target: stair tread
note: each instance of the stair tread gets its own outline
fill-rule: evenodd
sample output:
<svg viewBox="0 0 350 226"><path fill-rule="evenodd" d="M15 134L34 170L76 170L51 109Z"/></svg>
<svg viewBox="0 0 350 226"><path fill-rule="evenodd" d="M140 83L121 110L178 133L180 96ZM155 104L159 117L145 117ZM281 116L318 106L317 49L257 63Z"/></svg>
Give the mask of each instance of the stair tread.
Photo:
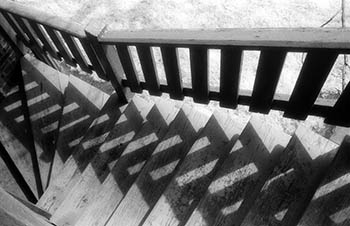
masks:
<svg viewBox="0 0 350 226"><path fill-rule="evenodd" d="M336 151L338 145L306 128L300 124L299 126L280 158L271 175L260 192L258 198L243 221L242 226L249 225L275 224L288 225L296 225L306 207L308 197L313 195L325 171L329 165Z"/></svg>
<svg viewBox="0 0 350 226"><path fill-rule="evenodd" d="M146 163L141 172L124 197L106 225L114 225L117 223L121 225L139 225L158 199L170 181L176 170L177 166L183 159L196 139L199 133L205 125L211 116L211 112L199 107L192 107L186 104L184 104L176 116L168 131L161 141L157 146L152 154L151 158Z"/></svg>
<svg viewBox="0 0 350 226"><path fill-rule="evenodd" d="M61 170L58 176L52 179L50 185L38 202L37 205L42 208L51 213L54 213L64 198L64 194L72 188L68 186L70 181L79 177L98 150L99 146L105 139L108 135L114 124L118 119L124 110L126 106L121 106L118 98L116 94L113 94L108 100L105 105L91 124L85 135L76 141L74 140L67 144L73 151L72 155L70 155Z"/></svg>
<svg viewBox="0 0 350 226"><path fill-rule="evenodd" d="M350 169L350 157L349 153L350 145L350 140L348 136L342 143L335 158L319 188L318 188L306 210L298 225L303 226L327 226L345 226L350 224L350 211L349 207L350 199L349 191L350 175L349 173Z"/></svg>
<svg viewBox="0 0 350 226"><path fill-rule="evenodd" d="M80 177L75 180L71 180L69 185L66 187L73 187L66 195L62 203L52 216L51 220L59 225L74 225L76 221L81 215L88 205L92 202L93 198L99 191L103 182L110 170L108 166L108 163L114 162L122 153L127 145L136 138L136 135L144 123L148 114L153 106L153 102L148 102L137 96L136 95L128 105L123 113L120 117L104 142L99 148L99 150L89 164L85 169Z"/></svg>
<svg viewBox="0 0 350 226"><path fill-rule="evenodd" d="M100 111L108 99L110 95L107 94L91 85L74 76L69 76L69 82L64 94L64 106L61 119L59 123L59 134L53 163L51 171L51 180L57 176L62 168L65 162L71 154L74 149L74 146L68 146L71 142L84 136L93 121L98 115Z"/></svg>
<svg viewBox="0 0 350 226"><path fill-rule="evenodd" d="M0 215L1 225L8 226L22 225L35 226L53 226L48 221L31 210L9 194L0 187Z"/></svg>
<svg viewBox="0 0 350 226"><path fill-rule="evenodd" d="M3 145L14 162L21 173L36 197L38 195L36 183L35 178L35 174L33 170L32 160L30 152L33 148L33 144L31 138L27 129L25 123L17 123L14 119L22 115L24 111L21 99L23 94L24 93L19 92L19 87L15 86L8 92L6 97L1 101L0 106L0 140Z"/></svg>
<svg viewBox="0 0 350 226"><path fill-rule="evenodd" d="M149 225L183 225L189 215L198 203L200 199L205 192L217 170L221 165L236 141L243 129L244 123L230 117L229 112L215 111L186 156L183 162L179 167L174 177L156 204L143 224L144 226Z"/></svg>
<svg viewBox="0 0 350 226"><path fill-rule="evenodd" d="M23 80L25 87L27 102L34 139L43 187L46 187L48 181L51 163L53 158L58 135L58 126L47 133L43 133L41 130L51 124L60 120L63 103L63 97L64 91L68 83L68 76L52 68L30 56L26 55L21 61ZM20 124L24 118L22 116L16 118Z"/></svg>
<svg viewBox="0 0 350 226"><path fill-rule="evenodd" d="M161 141L171 123L179 110L171 103L173 101L158 99L147 116L147 120L131 142L125 148L121 156L117 159L103 183L99 186L98 193L92 200L90 205L85 211L75 225L87 226L92 225L96 226L105 224L129 188L136 179L146 161L148 160L157 144Z"/></svg>
<svg viewBox="0 0 350 226"><path fill-rule="evenodd" d="M236 222L238 226L240 220L251 204L256 197L257 193L272 170L273 166L291 137L285 134L278 126L274 125L269 117L255 114L251 118L216 175L213 179L202 199L189 218L186 225L231 225Z"/></svg>

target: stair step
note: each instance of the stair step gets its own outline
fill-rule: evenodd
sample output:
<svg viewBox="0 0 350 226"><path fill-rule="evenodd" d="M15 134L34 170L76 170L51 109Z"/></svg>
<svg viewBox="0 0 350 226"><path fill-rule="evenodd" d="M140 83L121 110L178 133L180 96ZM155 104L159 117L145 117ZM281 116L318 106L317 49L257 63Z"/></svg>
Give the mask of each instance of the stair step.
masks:
<svg viewBox="0 0 350 226"><path fill-rule="evenodd" d="M54 123L54 126L59 126L59 134L53 163L51 169L51 176L50 181L52 181L59 173L67 159L72 153L75 147L69 144L84 136L93 121L98 115L104 105L109 98L109 95L74 76L70 76L68 85L65 90L64 99L64 106L61 119L59 125Z"/></svg>
<svg viewBox="0 0 350 226"><path fill-rule="evenodd" d="M183 161L174 177L148 216L143 225L147 226L155 224L158 225L184 225L188 217L192 212L204 194L218 169L227 157L231 149L241 133L244 127L244 122L239 122L238 119L234 119L230 116L231 110L225 113L222 111L216 111L211 117Z"/></svg>
<svg viewBox="0 0 350 226"><path fill-rule="evenodd" d="M151 157L147 162L139 175L111 217L106 225L139 225L148 214L163 192L175 173L178 165L182 162L200 132L209 120L211 113L205 109L198 106L194 107L184 104L178 113L165 136L155 149Z"/></svg>
<svg viewBox="0 0 350 226"><path fill-rule="evenodd" d="M24 110L24 106L22 105L23 93L19 91L19 86L15 86L9 91L4 99L0 103L0 141L3 145L7 152L26 181L35 197L37 198L38 194L37 186L36 182L31 153L34 151L34 145L32 139L30 135L31 131L28 130L26 126L28 122L27 123L26 119L24 123L18 123L15 119L23 114ZM20 196L21 196L21 193L15 193Z"/></svg>
<svg viewBox="0 0 350 226"><path fill-rule="evenodd" d="M300 124L297 130L288 144L273 172L261 190L256 201L243 221L242 226L261 225L267 224L274 225L296 225L310 200L315 192L331 162L336 152L338 145L306 128Z"/></svg>
<svg viewBox="0 0 350 226"><path fill-rule="evenodd" d="M22 72L23 76L23 80L25 87L27 102L36 150L37 154L41 177L43 187L45 188L48 182L51 163L52 163L55 150L55 145L57 141L58 133L58 126L47 132L43 132L43 128L47 127L51 124L60 120L64 99L63 95L65 89L68 84L68 76L59 72L36 59L27 55L21 59ZM16 118L16 120L19 124L23 121L24 117L22 115Z"/></svg>
<svg viewBox="0 0 350 226"><path fill-rule="evenodd" d="M116 161L110 172L98 189L98 193L91 202L91 205L87 207L83 214L75 224L75 226L103 226L109 218L139 174L146 161L151 157L152 153L157 145L162 139L168 130L169 126L177 114L178 110L173 103L173 101L165 100L159 98L155 100L155 104L147 116L147 120L131 142L127 145L122 154Z"/></svg>
<svg viewBox="0 0 350 226"><path fill-rule="evenodd" d="M349 210L350 196L349 188L350 180L350 152L349 154L350 146L350 140L347 136L339 148L338 152L328 171L326 176L314 195L298 225L303 226L342 226L350 225L350 208Z"/></svg>
<svg viewBox="0 0 350 226"><path fill-rule="evenodd" d="M44 194L40 199L37 204L39 207L53 214L64 199L66 193L72 188L67 185L74 185L70 182L78 179L93 157L105 139L124 110L126 106L121 106L118 98L116 94L113 94L108 100L85 134L77 139L73 139L76 137L75 135L67 145L74 152L68 158L56 178L53 178L50 185Z"/></svg>
<svg viewBox="0 0 350 226"><path fill-rule="evenodd" d="M31 210L26 206L5 191L0 187L0 221L2 226L39 226L52 226L52 224L50 223L41 216Z"/></svg>
<svg viewBox="0 0 350 226"><path fill-rule="evenodd" d="M269 175L272 171L274 165L290 139L290 136L285 134L279 126L275 125L269 117L256 114L252 116L242 133L209 186L204 196L187 221L186 225L238 225L241 219L257 196L258 192Z"/></svg>
<svg viewBox="0 0 350 226"><path fill-rule="evenodd" d="M99 148L99 150L88 166L83 172L80 178L70 181L67 187L71 187L72 189L66 193L65 198L53 215L51 219L54 222L59 225L74 225L77 220L86 208L92 201L94 197L101 189L101 185L110 171L109 167L109 163L116 161L130 142L134 141L138 132L144 123L148 114L153 106L153 102L148 102L137 96L135 96L126 108L124 112L120 117L104 142Z"/></svg>

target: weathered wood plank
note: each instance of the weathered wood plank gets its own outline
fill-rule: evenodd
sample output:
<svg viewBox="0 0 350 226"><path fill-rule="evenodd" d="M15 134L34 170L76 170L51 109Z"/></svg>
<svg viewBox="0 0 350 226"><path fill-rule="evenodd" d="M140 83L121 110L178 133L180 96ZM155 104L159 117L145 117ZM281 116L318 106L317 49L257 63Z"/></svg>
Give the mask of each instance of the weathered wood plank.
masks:
<svg viewBox="0 0 350 226"><path fill-rule="evenodd" d="M170 95L171 98L176 99L182 100L184 97L182 90L183 89L181 76L179 68L178 60L178 56L177 49L174 47L162 47L161 50L162 57L164 65L164 68Z"/></svg>
<svg viewBox="0 0 350 226"><path fill-rule="evenodd" d="M265 50L260 53L259 61L254 84L251 103L249 111L255 112L268 113L270 109L280 76L284 62L287 53L285 50L277 49L272 49L268 50Z"/></svg>
<svg viewBox="0 0 350 226"><path fill-rule="evenodd" d="M254 49L259 50L265 47L279 47L299 51L302 49L316 48L337 49L348 51L350 47L348 40L350 33L350 29L328 28L273 28L269 29L236 28L232 29L222 29L190 30L186 29L170 30L157 30L123 31L110 29L99 38L100 41L112 44L119 43L145 43L155 45L155 46L164 44L168 45L187 46L195 45L222 46L240 46L249 49Z"/></svg>
<svg viewBox="0 0 350 226"><path fill-rule="evenodd" d="M222 164L228 155L230 150L236 141L244 127L244 123L230 117L229 112L224 113L216 111L211 117L198 138L189 151L174 177L158 201L155 205L143 224L143 226L154 225L166 225L171 226L180 225L184 225L188 218L203 196L215 174Z"/></svg>
<svg viewBox="0 0 350 226"><path fill-rule="evenodd" d="M59 201L55 202L55 199L60 200L59 195L55 195L56 193L61 194L60 192L65 189L66 180L69 180L70 176L77 171L69 167L64 171L64 164L69 158L76 147L88 132L89 128L94 125L93 122L97 123L101 119L101 123L105 121L107 117L103 117L99 115L101 110L109 98L109 95L73 76L70 76L68 85L65 91L65 104L63 108L62 115L60 122L59 132L54 159L51 168L50 185L45 193L38 202L39 207L51 213L53 213L57 207ZM57 123L53 123L42 129L42 132L47 132L58 128L58 121ZM74 158L69 161L76 167L78 166ZM118 113L118 112L115 108L115 112Z"/></svg>
<svg viewBox="0 0 350 226"><path fill-rule="evenodd" d="M206 123L210 117L210 113L196 107L191 107L187 105L183 105L170 127L168 131L156 148L151 157L147 162L135 182L128 191L116 210L107 223L108 226L117 224L126 225L139 225L147 215L157 201L168 184L176 171L176 167L183 159L192 145L201 129Z"/></svg>
<svg viewBox="0 0 350 226"><path fill-rule="evenodd" d="M70 54L68 49L59 35L57 31L47 26L44 26L45 29L47 33L50 37L53 42L57 48L59 52L59 53L68 64L74 67L76 66L76 64L73 60L71 55Z"/></svg>
<svg viewBox="0 0 350 226"><path fill-rule="evenodd" d="M74 150L72 154L67 160L60 170L59 174L51 179L51 184L38 202L38 206L46 209L50 209L51 214L55 211L63 200L65 196L72 188L67 185L74 185L71 181L77 181L80 177L83 171L91 160L113 127L115 123L124 110L124 107L119 105L119 100L116 95L112 95L106 103L101 111L94 120L89 129L84 136L84 138L77 138L77 140L73 140L68 143L68 147L73 150Z"/></svg>
<svg viewBox="0 0 350 226"><path fill-rule="evenodd" d="M238 101L239 85L240 81L240 77L242 58L242 50L237 49L233 47L227 47L221 49L221 55L220 78L220 106L234 108L236 108Z"/></svg>
<svg viewBox="0 0 350 226"><path fill-rule="evenodd" d="M338 145L323 137L315 133L301 125L299 127L293 136L286 149L279 161L273 172L265 184L249 212L241 225L245 226L269 224L276 225L288 225L286 226L296 225L306 208L312 196L321 182L324 175L335 155Z"/></svg>
<svg viewBox="0 0 350 226"><path fill-rule="evenodd" d="M129 50L128 46L124 45L118 45L116 46L118 54L118 55L122 64L123 69L125 73L127 79L130 85L130 87L131 91L140 93L142 90L140 86L140 82L138 76L137 77L135 66L133 61L131 58L130 50Z"/></svg>
<svg viewBox="0 0 350 226"><path fill-rule="evenodd" d="M33 212L13 197L5 191L0 187L0 216L1 224L5 226L14 226L20 224L18 225L39 226L52 226L52 224L48 222L35 213ZM16 219L13 222L12 219ZM16 222L16 224L12 223Z"/></svg>
<svg viewBox="0 0 350 226"><path fill-rule="evenodd" d="M42 129L50 125L55 122L60 120L62 111L64 98L63 94L68 84L68 76L57 71L49 67L35 58L27 56L21 60L21 63L23 71L23 79L25 87L26 97L34 139L41 176L42 183L44 188L46 187L49 178L50 166L52 162L55 150L55 146L58 136L58 128L53 129L47 133L43 133ZM22 116L15 118L17 123L24 123L24 117Z"/></svg>
<svg viewBox="0 0 350 226"><path fill-rule="evenodd" d="M93 67L93 70L95 70L98 76L103 79L107 81L106 77L105 72L93 48L92 47L90 42L86 39L80 39L81 44L87 55Z"/></svg>
<svg viewBox="0 0 350 226"><path fill-rule="evenodd" d="M303 226L303 225L324 226L342 226L349 225L350 221L349 216L349 205L350 201L349 190L350 177L349 172L349 166L350 157L349 153L350 143L349 136L347 136L342 143L334 160L328 170L327 175L324 179L319 188L318 188L298 225Z"/></svg>
<svg viewBox="0 0 350 226"><path fill-rule="evenodd" d="M89 164L84 170L79 178L75 177L65 186L72 189L66 191L62 202L51 218L52 221L60 225L73 226L87 207L92 204L95 196L100 190L103 182L109 173L110 171L108 164L117 160L123 152L128 144L136 139L137 139L136 135L142 126L154 103L141 100L141 98L135 98L126 108L124 112L117 121L104 142L99 144L99 150Z"/></svg>
<svg viewBox="0 0 350 226"><path fill-rule="evenodd" d="M308 52L299 76L290 99L287 107L285 111L284 117L288 117L296 119L305 120L308 115L311 108L318 96L321 89L329 74L338 55L338 53L334 51L328 50L314 50L309 52Z"/></svg>
<svg viewBox="0 0 350 226"><path fill-rule="evenodd" d="M209 91L208 68L208 52L207 48L203 47L193 46L190 49L190 59L191 71L191 75L193 94L193 99L195 102L204 103L209 103Z"/></svg>
<svg viewBox="0 0 350 226"><path fill-rule="evenodd" d="M253 202L256 198L261 187L271 172L279 157L283 151L291 136L286 135L278 125L274 124L272 120L267 116L253 115L249 122L243 131L235 145L217 173L201 201L187 221L186 225L226 225L239 224Z"/></svg>

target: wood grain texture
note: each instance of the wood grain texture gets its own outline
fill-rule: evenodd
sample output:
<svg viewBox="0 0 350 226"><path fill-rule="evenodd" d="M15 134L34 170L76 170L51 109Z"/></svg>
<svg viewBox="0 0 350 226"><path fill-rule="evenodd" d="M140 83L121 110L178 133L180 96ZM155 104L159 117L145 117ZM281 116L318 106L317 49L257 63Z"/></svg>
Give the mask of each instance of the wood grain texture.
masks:
<svg viewBox="0 0 350 226"><path fill-rule="evenodd" d="M66 191L61 203L51 218L52 221L60 225L73 226L87 207L93 203L94 198L100 190L103 182L109 173L110 171L109 164L117 160L121 155L129 143L137 139L136 135L144 123L154 103L144 101L140 98L134 98L132 102L128 105L123 113L117 121L103 142L98 142L99 148L92 160L84 170L79 178L75 177L71 179L67 185L70 189Z"/></svg>
<svg viewBox="0 0 350 226"><path fill-rule="evenodd" d="M190 107L187 105L183 105L170 127L168 131L162 140L157 146L151 157L147 162L135 182L128 191L116 210L111 217L107 225L139 225L147 215L157 201L168 184L176 171L176 167L183 159L187 153L201 130L209 119L210 113L205 111L204 109L200 110L195 107Z"/></svg>
<svg viewBox="0 0 350 226"><path fill-rule="evenodd" d="M5 191L0 187L0 216L1 224L5 226L25 225L32 226L51 226L51 224L35 213Z"/></svg>
<svg viewBox="0 0 350 226"><path fill-rule="evenodd" d="M312 197L325 174L336 152L338 145L326 139L303 126L300 124L275 168L258 195L257 199L242 223L243 226L260 225L266 224L275 225L285 225L289 226L297 224Z"/></svg>
<svg viewBox="0 0 350 226"><path fill-rule="evenodd" d="M230 150L236 141L244 126L244 123L230 117L229 112L224 113L216 111L211 117L194 144L193 145L168 186L155 205L142 226L157 225L169 225L167 226L183 225L201 199L218 169L226 158Z"/></svg>
<svg viewBox="0 0 350 226"><path fill-rule="evenodd" d="M64 164L72 153L76 145L80 143L76 140L83 138L91 125L109 98L109 95L90 85L79 79L74 76L70 76L68 85L65 91L64 98L64 105L62 113L63 114L59 123L59 134L56 146L55 156L51 168L51 173L50 182L54 181L58 175L61 175L60 172L64 166ZM55 196L47 192L41 197L38 203L38 206L51 213L57 208L55 202ZM58 124L54 123L44 129L43 131L50 131L50 128L56 128ZM56 186L61 187L54 183L53 187L49 186L48 190L61 190L56 188ZM78 142L74 145L72 144Z"/></svg>
<svg viewBox="0 0 350 226"><path fill-rule="evenodd" d="M205 194L185 225L239 225L243 217L250 207L257 196L259 191L266 179L269 175L288 142L291 136L286 135L278 125L274 124L270 118L259 115L254 115L244 129L235 145L232 149L209 186Z"/></svg>
<svg viewBox="0 0 350 226"><path fill-rule="evenodd" d="M68 84L68 76L57 71L49 67L37 59L28 57L22 59L21 64L24 72L23 77L26 93L27 104L29 110L30 118L38 160L41 171L41 177L43 186L46 187L49 179L50 166L53 160L55 149L55 145L58 138L58 128L53 129L47 133L43 133L42 129L55 122L60 120L64 103L64 91ZM20 116L15 119L18 123L23 123L24 118Z"/></svg>
<svg viewBox="0 0 350 226"><path fill-rule="evenodd" d="M348 41L348 37L350 33L350 29L328 28L292 28L250 29L235 28L233 29L222 29L190 30L186 29L170 30L153 30L123 31L110 29L99 38L100 41L108 43L146 43L154 45L162 44L183 46L196 45L221 46L241 46L250 49L260 49L264 47L278 47L294 49L313 48L342 49L348 51L350 45Z"/></svg>
<svg viewBox="0 0 350 226"><path fill-rule="evenodd" d="M124 149L120 157L115 160L109 167L110 171L103 182L97 189L98 193L97 196L91 199L90 206L88 207L75 225L94 226L100 225L103 226L108 220L122 199L129 188L133 184L145 163L151 156L154 149L166 133L170 124L176 115L178 110L170 100L155 99L155 104L147 116L147 121L144 122L140 130Z"/></svg>
<svg viewBox="0 0 350 226"><path fill-rule="evenodd" d="M349 152L350 144L349 135L343 141L332 164L327 171L327 175L324 179L314 195L303 216L298 224L300 226L341 226L349 225L350 221L349 202L350 202L349 189L350 178L349 171L349 165L350 157Z"/></svg>

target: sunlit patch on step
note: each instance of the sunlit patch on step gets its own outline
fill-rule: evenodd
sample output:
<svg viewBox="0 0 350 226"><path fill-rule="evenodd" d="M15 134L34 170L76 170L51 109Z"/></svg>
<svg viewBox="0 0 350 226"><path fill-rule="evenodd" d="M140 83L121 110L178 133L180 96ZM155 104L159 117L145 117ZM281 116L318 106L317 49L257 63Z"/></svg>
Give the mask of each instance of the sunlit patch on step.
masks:
<svg viewBox="0 0 350 226"><path fill-rule="evenodd" d="M86 150L92 147L103 143L108 135L109 135L109 132L107 132L97 137L95 137L91 139L86 141L82 144L84 149Z"/></svg>
<svg viewBox="0 0 350 226"><path fill-rule="evenodd" d="M75 103L72 103L66 106L64 106L62 114L63 114L63 115L68 113L74 110L79 108L79 105L74 102Z"/></svg>
<svg viewBox="0 0 350 226"><path fill-rule="evenodd" d="M21 101L17 101L13 103L5 107L4 106L5 111L9 112L21 106L22 106L22 105Z"/></svg>
<svg viewBox="0 0 350 226"><path fill-rule="evenodd" d="M119 118L115 124L115 126L120 125L122 123L127 121L127 116L126 118L125 114L122 114Z"/></svg>
<svg viewBox="0 0 350 226"><path fill-rule="evenodd" d="M348 207L343 209L339 211L334 214L331 215L330 218L335 224L339 225L343 223L345 221L349 219L350 219L350 206Z"/></svg>
<svg viewBox="0 0 350 226"><path fill-rule="evenodd" d="M176 135L172 137L162 141L163 142L160 142L157 148L154 152L153 155L154 155L170 148L178 144L182 143L182 141L183 141L179 135Z"/></svg>
<svg viewBox="0 0 350 226"><path fill-rule="evenodd" d="M210 146L211 142L209 140L207 136L203 137L197 140L193 146L194 147L196 148L191 149L190 153L193 153L203 149L206 147Z"/></svg>
<svg viewBox="0 0 350 226"><path fill-rule="evenodd" d="M7 97L12 95L18 92L19 91L19 87L17 86L13 87L6 95Z"/></svg>
<svg viewBox="0 0 350 226"><path fill-rule="evenodd" d="M318 189L313 198L313 200L315 200L330 193L343 187L349 184L350 184L350 173L348 173L344 175L322 186Z"/></svg>
<svg viewBox="0 0 350 226"><path fill-rule="evenodd" d="M176 181L179 186L183 186L192 182L200 178L209 174L214 168L218 160L219 159L216 159L199 167L188 172L176 178Z"/></svg>
<svg viewBox="0 0 350 226"><path fill-rule="evenodd" d="M168 175L172 173L180 160L176 160L162 167L152 171L149 173L152 179L155 181L159 180L159 179Z"/></svg>
<svg viewBox="0 0 350 226"><path fill-rule="evenodd" d="M60 128L60 132L61 132L80 123L85 120L91 117L89 115L85 115L87 116L84 116L68 124L63 126Z"/></svg>
<svg viewBox="0 0 350 226"><path fill-rule="evenodd" d="M135 135L135 131L132 131L128 133L121 136L115 138L111 140L104 143L100 148L100 152L105 152L114 148L115 148L124 143L131 141L132 139Z"/></svg>
<svg viewBox="0 0 350 226"><path fill-rule="evenodd" d="M241 200L237 202L232 205L225 207L220 211L223 216L227 216L237 211L241 205L243 201L244 200Z"/></svg>
<svg viewBox="0 0 350 226"><path fill-rule="evenodd" d="M104 114L100 116L96 118L95 117L94 124L92 124L92 126L96 126L105 122L111 119L109 118L108 114Z"/></svg>
<svg viewBox="0 0 350 226"><path fill-rule="evenodd" d="M146 162L147 161L143 161L133 166L127 168L127 172L128 170L129 175L133 175L139 173Z"/></svg>
<svg viewBox="0 0 350 226"><path fill-rule="evenodd" d="M27 105L30 106L31 106L44 100L50 97L49 96L47 93L44 93L40 95L29 100L28 99Z"/></svg>
<svg viewBox="0 0 350 226"><path fill-rule="evenodd" d="M58 127L59 122L57 121L56 121L51 124L41 129L42 133L45 134L53 131L57 129Z"/></svg>
<svg viewBox="0 0 350 226"><path fill-rule="evenodd" d="M284 217L288 210L289 209L285 209L279 212L274 215L275 219L279 221L282 221Z"/></svg>
<svg viewBox="0 0 350 226"><path fill-rule="evenodd" d="M84 136L82 136L72 141L67 145L71 148L79 144L81 140L82 140Z"/></svg>
<svg viewBox="0 0 350 226"><path fill-rule="evenodd" d="M31 82L25 85L25 91L28 91L38 86L38 83L34 81L32 82Z"/></svg>
<svg viewBox="0 0 350 226"><path fill-rule="evenodd" d="M156 134L154 133L152 133L148 135L140 138L136 140L129 143L127 147L122 154L122 156L124 156L133 152L141 149L141 148L146 146L154 142L158 141L158 138Z"/></svg>
<svg viewBox="0 0 350 226"><path fill-rule="evenodd" d="M258 170L255 164L254 163L250 163L250 164L244 166L230 173L219 178L212 182L208 189L211 194L213 194L223 190L227 187L231 186L239 181L240 181L258 172Z"/></svg>
<svg viewBox="0 0 350 226"><path fill-rule="evenodd" d="M30 116L30 119L33 121L35 121L39 119L47 116L61 109L61 107L60 106L56 104L44 110ZM22 115L18 117L14 120L18 123L22 122L24 119L23 115Z"/></svg>
<svg viewBox="0 0 350 226"><path fill-rule="evenodd" d="M278 175L268 180L264 186L263 190L264 189L265 191L273 182L282 178L283 177L288 177L286 176L290 175L295 172L294 168L293 168L289 169L289 170Z"/></svg>

